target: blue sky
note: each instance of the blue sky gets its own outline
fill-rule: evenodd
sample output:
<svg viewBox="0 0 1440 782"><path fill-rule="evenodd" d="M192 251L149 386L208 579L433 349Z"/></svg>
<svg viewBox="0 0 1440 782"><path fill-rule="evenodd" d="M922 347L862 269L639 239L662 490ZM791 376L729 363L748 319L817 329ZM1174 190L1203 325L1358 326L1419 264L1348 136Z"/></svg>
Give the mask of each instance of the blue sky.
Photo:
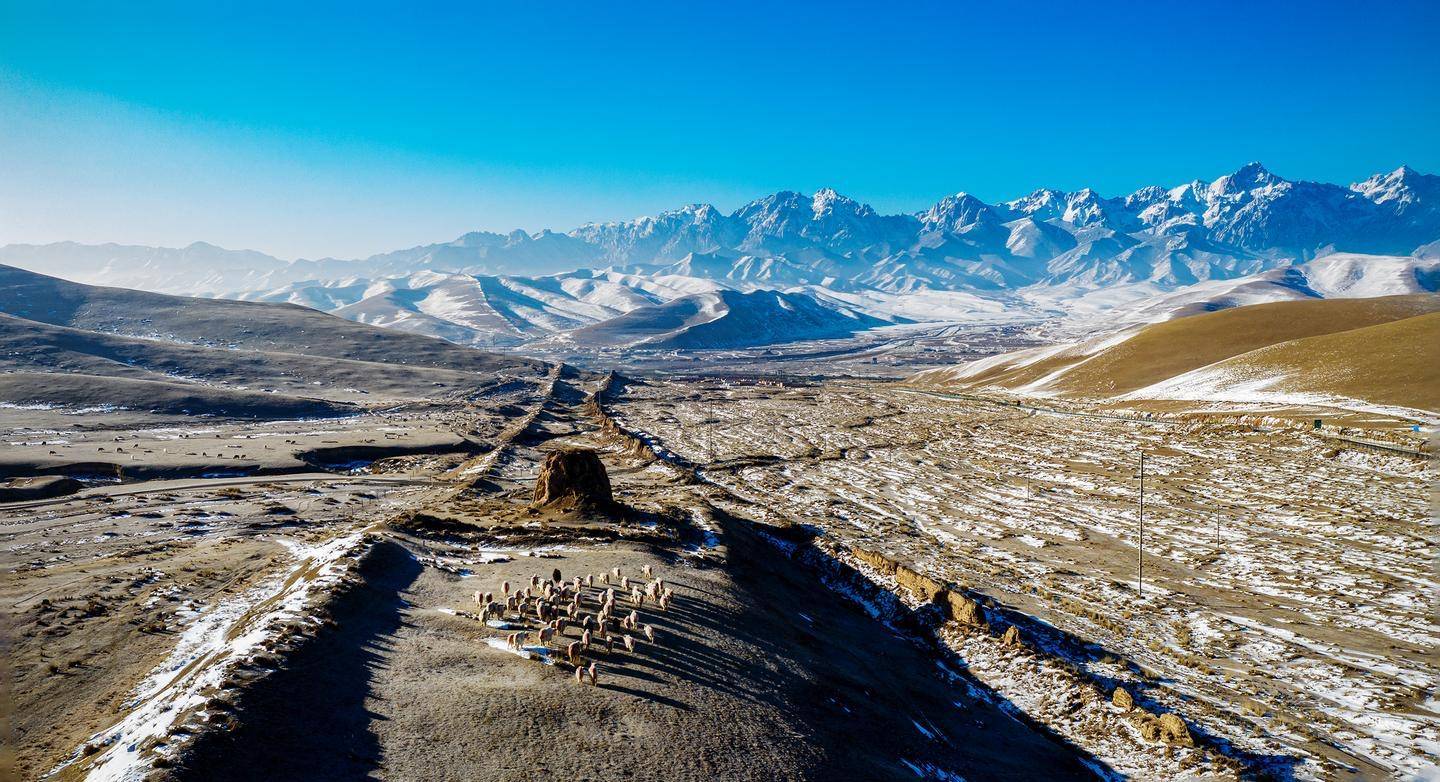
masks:
<svg viewBox="0 0 1440 782"><path fill-rule="evenodd" d="M1347 182L1402 164L1440 173L1439 3L905 2L873 3L465 3L407 8L361 3L43 3L0 0L0 242L69 240L179 245L198 239L290 257L353 256L450 238L471 229L565 229L588 220L623 219L701 200L729 209L770 191L832 186L883 211L916 210L957 189L998 201L1041 187L1095 187L1105 194L1217 176L1256 158L1286 177Z"/></svg>

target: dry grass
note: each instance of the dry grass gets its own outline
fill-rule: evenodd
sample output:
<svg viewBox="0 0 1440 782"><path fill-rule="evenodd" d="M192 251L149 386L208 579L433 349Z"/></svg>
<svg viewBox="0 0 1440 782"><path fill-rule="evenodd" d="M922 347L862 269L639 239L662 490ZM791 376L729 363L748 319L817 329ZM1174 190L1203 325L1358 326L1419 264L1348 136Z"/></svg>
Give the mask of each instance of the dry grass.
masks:
<svg viewBox="0 0 1440 782"><path fill-rule="evenodd" d="M1293 340L1256 350L1219 364L1241 376L1282 376L1287 378L1276 386L1279 390L1333 394L1385 404L1440 411L1440 311L1353 330Z"/></svg>
<svg viewBox="0 0 1440 782"><path fill-rule="evenodd" d="M1065 374L1055 383L1058 389L1079 395L1104 396L1123 394L1244 353L1279 343L1375 326L1440 310L1440 296L1422 294L1365 299L1309 300L1272 303L1236 308L1154 324L1119 344L1104 350Z"/></svg>

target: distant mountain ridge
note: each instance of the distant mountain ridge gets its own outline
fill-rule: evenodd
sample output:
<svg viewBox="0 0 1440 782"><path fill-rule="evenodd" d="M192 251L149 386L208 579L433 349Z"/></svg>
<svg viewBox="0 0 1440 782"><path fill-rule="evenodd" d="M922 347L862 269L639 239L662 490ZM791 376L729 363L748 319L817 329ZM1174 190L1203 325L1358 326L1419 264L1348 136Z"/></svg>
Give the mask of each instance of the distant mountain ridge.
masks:
<svg viewBox="0 0 1440 782"><path fill-rule="evenodd" d="M1404 166L1347 186L1287 180L1252 162L1212 181L1196 180L1169 188L1149 185L1125 196L1106 197L1089 188L1071 192L1042 188L1014 200L991 204L961 191L917 213L888 215L828 188L809 195L781 190L728 212L700 203L634 220L587 224L566 232L469 233L450 242L419 246L351 261L333 259L284 261L248 251L231 251L201 243L178 249L106 245L10 245L0 249L0 261L86 282L205 296L299 303L369 323L405 328L471 344L518 344L589 326L685 296L764 289L811 296L819 306L835 306L836 294L876 301L921 292L954 292L1019 307L1050 306L1107 289L1156 298L1177 291L1249 278L1335 253L1414 258L1391 293L1437 289L1436 246L1440 239L1440 178ZM936 320L965 318L967 309L934 310ZM886 311L870 310L865 315L894 323Z"/></svg>

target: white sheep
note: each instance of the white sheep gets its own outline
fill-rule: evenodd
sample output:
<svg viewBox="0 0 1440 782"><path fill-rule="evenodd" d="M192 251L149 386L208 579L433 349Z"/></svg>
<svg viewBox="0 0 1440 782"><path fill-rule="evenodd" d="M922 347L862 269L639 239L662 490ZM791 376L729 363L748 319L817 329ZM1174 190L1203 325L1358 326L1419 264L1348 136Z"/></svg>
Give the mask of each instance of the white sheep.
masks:
<svg viewBox="0 0 1440 782"><path fill-rule="evenodd" d="M634 651L634 641L632 637L628 634L623 636L623 642L625 647L627 651L632 652Z"/></svg>
<svg viewBox="0 0 1440 782"><path fill-rule="evenodd" d="M647 624L644 626L643 631L647 641L653 644L655 641L655 634L653 626Z"/></svg>
<svg viewBox="0 0 1440 782"><path fill-rule="evenodd" d="M598 685L597 668L596 663L592 662L588 668L588 676L593 687Z"/></svg>
<svg viewBox="0 0 1440 782"><path fill-rule="evenodd" d="M473 601L475 605L480 605L482 597L482 592L478 590L474 592Z"/></svg>
<svg viewBox="0 0 1440 782"><path fill-rule="evenodd" d="M539 632L539 642L543 645L547 644L553 637L553 630L549 627L544 627Z"/></svg>
<svg viewBox="0 0 1440 782"><path fill-rule="evenodd" d="M577 665L575 669L575 680L578 685L585 681L585 669Z"/></svg>
<svg viewBox="0 0 1440 782"><path fill-rule="evenodd" d="M644 578L648 579L652 578L653 575L651 566L648 563L643 565L642 571Z"/></svg>

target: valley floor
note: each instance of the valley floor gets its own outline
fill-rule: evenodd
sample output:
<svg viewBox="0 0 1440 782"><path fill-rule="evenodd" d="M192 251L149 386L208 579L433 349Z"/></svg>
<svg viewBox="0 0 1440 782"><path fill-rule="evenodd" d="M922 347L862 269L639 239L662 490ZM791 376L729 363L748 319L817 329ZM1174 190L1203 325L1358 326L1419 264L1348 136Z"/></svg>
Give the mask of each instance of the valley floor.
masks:
<svg viewBox="0 0 1440 782"><path fill-rule="evenodd" d="M1304 431L1218 419L1129 421L1109 410L1062 416L869 382L745 385L711 379L605 380L556 372L479 405L458 398L316 425L235 423L186 429L144 421L29 424L16 449L15 470L113 458L118 436L127 470L69 496L0 505L0 596L8 625L15 768L22 779L177 779L1076 779L1391 778L1436 763L1440 729L1434 706L1435 584L1423 462L1399 454L1348 448ZM474 593L546 578L638 572L648 564L677 594L668 610L634 606L657 640L588 651L598 682L578 685L561 650L580 633L508 650L506 633L537 629L528 619L500 628L477 619ZM531 507L530 490L548 453L572 445L600 450L620 505L590 512ZM981 601L990 632L950 620L858 551L880 552ZM1139 713L1110 704L1120 686L1146 711L1182 715L1198 746L1147 737ZM1136 590L1135 454L1146 451L1144 594ZM215 475L215 455L274 475ZM365 466L316 456L373 458Z"/></svg>

